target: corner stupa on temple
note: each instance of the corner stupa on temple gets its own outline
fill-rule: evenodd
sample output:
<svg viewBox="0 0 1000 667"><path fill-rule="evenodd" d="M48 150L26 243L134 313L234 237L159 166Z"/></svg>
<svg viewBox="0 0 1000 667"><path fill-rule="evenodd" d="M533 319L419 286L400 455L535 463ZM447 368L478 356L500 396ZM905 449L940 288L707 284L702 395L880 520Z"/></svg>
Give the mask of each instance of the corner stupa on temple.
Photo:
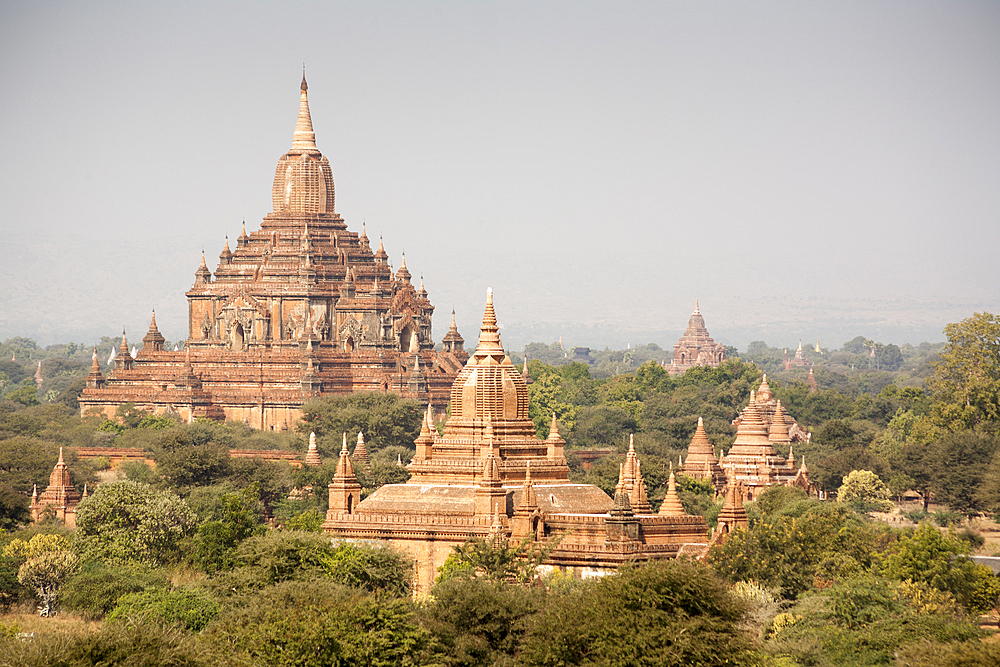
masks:
<svg viewBox="0 0 1000 667"><path fill-rule="evenodd" d="M489 290L478 345L451 386L451 410L442 434L437 433L428 410L422 423L407 483L382 486L358 504L354 499L358 482L345 447L330 489L330 503L323 529L329 534L349 539L385 541L410 556L416 565L416 591L427 592L452 548L474 537L518 541L531 536L550 549L543 565L583 577L610 571L627 561L677 557L682 554L701 555L707 548L707 528L703 517L672 513L652 515L638 458L632 446L622 466L614 500L596 486L571 482L555 415L547 439L539 439L528 413L528 386L501 346L492 294Z"/></svg>
<svg viewBox="0 0 1000 667"><path fill-rule="evenodd" d="M679 340L674 346L674 356L666 370L672 375L681 374L696 366L704 366L717 367L725 358L726 350L724 345L716 343L711 337L706 327L704 318L701 313L697 298L695 308L689 320L687 328Z"/></svg>
<svg viewBox="0 0 1000 667"><path fill-rule="evenodd" d="M439 353L431 336L432 305L422 284L415 288L404 257L398 271L392 272L381 238L377 252L372 251L364 224L360 233L351 231L335 209L334 177L328 158L318 150L310 113L306 80L302 77L298 114L289 151L280 157L274 173L271 210L256 231L247 232L244 224L233 247L226 238L216 269L210 272L203 253L188 294L189 325L184 351L167 351L153 315L141 348L132 356L124 340L108 376L93 371L80 398L81 412L96 411L113 418L116 407L128 401L152 413L169 413L187 421L200 417L241 421L257 429L290 429L301 414L301 404L313 397L362 391L391 391L417 400L443 415L453 381L468 357L454 322Z"/></svg>

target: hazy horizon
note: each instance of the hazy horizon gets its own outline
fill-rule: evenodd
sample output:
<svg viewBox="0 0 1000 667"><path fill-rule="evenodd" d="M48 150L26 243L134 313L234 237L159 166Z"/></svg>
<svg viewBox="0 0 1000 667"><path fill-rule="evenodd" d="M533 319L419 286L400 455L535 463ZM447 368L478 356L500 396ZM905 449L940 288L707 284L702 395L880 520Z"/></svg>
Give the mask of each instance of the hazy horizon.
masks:
<svg viewBox="0 0 1000 667"><path fill-rule="evenodd" d="M943 341L943 326L982 311L1000 312L1000 5L993 3L563 3L175 3L171 4L69 3L7 3L0 7L0 194L7 205L0 219L8 253L0 266L0 338L29 335L43 345L118 335L123 325L137 343L155 307L161 331L172 341L186 336L186 298L203 250L213 270L225 237L256 229L269 210L274 165L290 145L304 60L317 144L333 165L338 206L350 229L383 236L394 267L403 250L416 280L422 275L436 309L434 336L439 343L455 307L460 332L474 344L487 286L493 287L505 345L517 351L530 341L613 349L652 342L669 349L685 327L697 297L715 341L745 349L755 339L780 348L817 341L831 349L858 335L896 344Z"/></svg>

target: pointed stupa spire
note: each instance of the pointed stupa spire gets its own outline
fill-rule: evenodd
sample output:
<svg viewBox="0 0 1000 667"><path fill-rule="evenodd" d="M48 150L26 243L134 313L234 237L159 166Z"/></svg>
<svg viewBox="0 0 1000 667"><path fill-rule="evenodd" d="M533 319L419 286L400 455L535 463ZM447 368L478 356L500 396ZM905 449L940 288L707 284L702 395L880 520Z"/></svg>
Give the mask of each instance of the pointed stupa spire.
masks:
<svg viewBox="0 0 1000 667"><path fill-rule="evenodd" d="M411 277L411 273L407 269L405 257L405 252L403 252L401 264L399 268L396 273L396 279L402 281L409 282Z"/></svg>
<svg viewBox="0 0 1000 667"><path fill-rule="evenodd" d="M243 239L247 238L247 236L245 228L245 218L241 223L241 232L239 238Z"/></svg>
<svg viewBox="0 0 1000 667"><path fill-rule="evenodd" d="M553 410L549 433L548 438L559 437L559 433L557 419L556 414Z"/></svg>
<svg viewBox="0 0 1000 667"><path fill-rule="evenodd" d="M312 125L307 93L308 87L303 69L303 76L300 88L300 106L297 120L293 136L292 150L307 151L318 151L317 147L315 143L315 135Z"/></svg>
<svg viewBox="0 0 1000 667"><path fill-rule="evenodd" d="M65 465L63 450L63 447L59 447L59 457L57 463L57 465Z"/></svg>
<svg viewBox="0 0 1000 667"><path fill-rule="evenodd" d="M366 465L369 463L369 455L367 451L366 444L364 439L363 432L359 430L353 457L360 462Z"/></svg>
<svg viewBox="0 0 1000 667"><path fill-rule="evenodd" d="M37 500L38 495L37 488L37 484L36 482L33 486L32 501L32 505L35 505Z"/></svg>
<svg viewBox="0 0 1000 667"><path fill-rule="evenodd" d="M524 483L522 489L522 495L520 507L525 508L533 508L537 507L537 500L531 477L531 462L529 459L526 463Z"/></svg>
<svg viewBox="0 0 1000 667"><path fill-rule="evenodd" d="M499 334L496 315L494 309L492 288L488 288L487 293L487 298L479 340L476 351L476 356L485 355L504 354Z"/></svg>
<svg viewBox="0 0 1000 667"><path fill-rule="evenodd" d="M338 479L356 478L350 454L347 448L346 431L343 435L343 442L339 457L334 479Z"/></svg>
<svg viewBox="0 0 1000 667"><path fill-rule="evenodd" d="M788 416L782 405L780 400L778 400L776 406L774 414L769 425L768 436L769 440L773 443L790 443Z"/></svg>
<svg viewBox="0 0 1000 667"><path fill-rule="evenodd" d="M764 374L759 388L756 393L756 399L758 403L769 403L772 399L773 395L768 382L766 373Z"/></svg>
<svg viewBox="0 0 1000 667"><path fill-rule="evenodd" d="M683 516L686 514L677 494L675 475L672 464L671 464L668 482L668 490L663 502L658 513L661 516Z"/></svg>
<svg viewBox="0 0 1000 667"><path fill-rule="evenodd" d="M318 451L315 432L310 432L308 448L305 458L305 463L307 466L316 467L322 465L322 461Z"/></svg>
<svg viewBox="0 0 1000 667"><path fill-rule="evenodd" d="M123 327L122 339L119 350L119 355L129 355L130 357L129 349L126 337L125 328Z"/></svg>
<svg viewBox="0 0 1000 667"><path fill-rule="evenodd" d="M694 312L696 314L700 314L699 300L700 299L696 298L696 302Z"/></svg>
<svg viewBox="0 0 1000 667"><path fill-rule="evenodd" d="M96 345L93 349L91 373L100 373L100 369Z"/></svg>

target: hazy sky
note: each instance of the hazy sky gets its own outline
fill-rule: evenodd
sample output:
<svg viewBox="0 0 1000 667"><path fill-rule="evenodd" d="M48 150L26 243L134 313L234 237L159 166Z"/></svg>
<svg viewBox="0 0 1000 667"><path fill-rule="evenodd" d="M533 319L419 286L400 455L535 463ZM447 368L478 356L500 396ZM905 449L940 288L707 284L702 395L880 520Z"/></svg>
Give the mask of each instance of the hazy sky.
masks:
<svg viewBox="0 0 1000 667"><path fill-rule="evenodd" d="M515 349L532 340L602 347L651 342L669 347L685 326L697 296L715 340L745 348L752 339L793 347L799 338L835 347L858 334L895 343L942 339L942 325L1000 305L1000 3L915 2L613 2L373 3L301 2L83 3L10 1L0 4L0 228L5 242L0 271L0 338L29 334L44 344L146 330L150 308L168 339L185 336L186 300L203 247L214 270L226 234L236 238L243 218L252 232L271 208L270 190L276 161L291 146L302 61L306 61L316 142L334 167L338 211L355 231L366 219L369 236L383 235L394 266L405 249L409 270L423 277L437 310L434 335L440 341L454 306L465 339L475 341L487 286L493 286L505 344Z"/></svg>

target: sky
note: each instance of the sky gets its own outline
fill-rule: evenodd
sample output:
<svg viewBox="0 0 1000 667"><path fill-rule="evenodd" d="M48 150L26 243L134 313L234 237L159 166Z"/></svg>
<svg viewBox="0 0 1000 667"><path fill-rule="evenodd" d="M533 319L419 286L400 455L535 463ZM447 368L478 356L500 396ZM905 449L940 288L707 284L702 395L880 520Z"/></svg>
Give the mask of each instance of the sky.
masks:
<svg viewBox="0 0 1000 667"><path fill-rule="evenodd" d="M435 307L435 339L446 333L452 308L467 342L476 339L487 287L493 288L505 346L515 350L532 341L613 349L654 342L668 349L684 329L697 297L713 338L744 350L752 340L793 348L800 339L833 348L858 335L896 344L943 340L942 327L979 312L1000 310L1000 2L169 2L8 2L0 2L0 338L29 335L43 345L146 330L152 308L167 339L186 336L186 298L203 248L214 270L225 237L256 229L271 207L270 191L276 162L290 147L304 61L317 144L332 163L339 211L351 229L382 237L395 267L405 250L408 269L423 278Z"/></svg>

